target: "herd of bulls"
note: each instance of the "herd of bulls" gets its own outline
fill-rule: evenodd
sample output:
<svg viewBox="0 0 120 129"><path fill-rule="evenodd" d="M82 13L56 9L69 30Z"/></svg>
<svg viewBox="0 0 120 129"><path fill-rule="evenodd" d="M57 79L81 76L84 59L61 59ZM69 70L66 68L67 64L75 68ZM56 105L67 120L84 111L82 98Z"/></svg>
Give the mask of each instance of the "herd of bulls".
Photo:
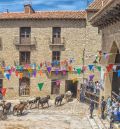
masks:
<svg viewBox="0 0 120 129"><path fill-rule="evenodd" d="M45 96L47 97L44 97L40 98L42 97L37 97L31 100L23 101L20 102L20 103L13 106L13 111L12 109L13 115L17 114L18 115L22 115L24 110L27 110L29 107L29 109L33 108L33 106L36 108L40 108L40 105L43 109L45 104L46 106L46 103L49 108L49 105L50 95ZM2 116L6 115L11 112L12 104L11 102L7 102L7 103L4 101L3 100L0 104L0 107L2 107L2 110L0 114L0 119L1 117ZM56 95L55 102L55 106L60 106L62 102L63 98L65 98L68 103L69 98L70 100L72 96L72 93L69 91L64 94L66 95L62 94L61 94L57 96Z"/></svg>

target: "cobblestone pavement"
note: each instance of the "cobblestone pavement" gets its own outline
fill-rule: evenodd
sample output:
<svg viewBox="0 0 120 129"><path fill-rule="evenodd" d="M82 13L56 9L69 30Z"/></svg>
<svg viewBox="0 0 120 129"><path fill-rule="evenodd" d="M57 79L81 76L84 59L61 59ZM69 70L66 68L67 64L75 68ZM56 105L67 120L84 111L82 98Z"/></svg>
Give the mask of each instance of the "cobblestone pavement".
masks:
<svg viewBox="0 0 120 129"><path fill-rule="evenodd" d="M88 106L85 104L79 103L76 99L73 101L68 103L64 103L61 107L55 107L53 101L50 101L50 106L49 108L39 109L34 109L25 111L23 116L13 116L12 114L8 116L8 120L6 121L0 121L0 129L108 129L109 127L109 123L106 121L102 121L98 116L94 114L94 119L90 119L89 117L89 113Z"/></svg>

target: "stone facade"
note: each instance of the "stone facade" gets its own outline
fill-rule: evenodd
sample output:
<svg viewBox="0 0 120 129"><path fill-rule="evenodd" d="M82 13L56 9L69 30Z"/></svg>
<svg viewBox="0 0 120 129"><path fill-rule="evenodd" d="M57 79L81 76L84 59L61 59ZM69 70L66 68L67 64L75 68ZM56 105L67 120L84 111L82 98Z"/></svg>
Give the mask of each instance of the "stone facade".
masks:
<svg viewBox="0 0 120 129"><path fill-rule="evenodd" d="M91 16L91 12L87 12L88 19L84 20L53 20L8 20L0 21L0 37L2 40L3 48L0 52L0 58L4 60L6 65L14 65L14 61L20 62L19 61L19 50L17 50L14 44L14 38L19 35L20 27L31 27L31 37L36 37L37 45L36 50L32 50L31 53L31 63L36 61L36 64L40 64L40 62L46 61L50 61L51 63L52 57L52 52L49 47L49 37L52 41L52 27L61 27L61 37L65 37L65 51L61 51L61 60L72 58L76 59L75 60L74 66L78 66L82 65L82 61L83 51L84 47L86 49L86 53L85 64L90 64L94 61L95 56L94 56L97 51L97 50L101 49L101 37L98 33L98 29L94 27L92 27L88 21ZM44 77L40 77L38 74L36 78L31 77L30 80L30 96L41 96L52 93L51 92L51 79L49 79L44 73ZM9 81L7 79L3 78L3 86L7 88L7 92L6 97L9 98L19 97L19 79L13 75ZM60 93L64 93L65 91L65 80L68 80L73 78L77 76L77 75L72 74L68 74L68 77L62 79L60 89ZM37 84L40 82L44 82L44 86L42 91L38 91ZM77 77L81 78L79 82L82 82L82 75L81 75ZM88 73L84 75L86 76L84 77L88 77ZM91 57L88 55L92 55ZM100 78L95 78L98 79Z"/></svg>
<svg viewBox="0 0 120 129"><path fill-rule="evenodd" d="M116 65L116 70L119 70L120 58L120 19L119 21L120 17L119 13L120 7L120 1L118 0L110 0L107 5L94 16L92 17L91 22L94 27L99 27L97 28L101 29L102 35L102 52L110 54L109 58L108 60L103 58L102 57L101 64L105 69L109 64L113 64ZM113 70L111 70L107 75L105 78L105 84L104 88L105 88L103 92L101 92L101 97L102 95L106 97L113 95L118 96L115 94L120 94L120 80L117 74L117 72L113 72ZM109 21L111 22L108 22Z"/></svg>

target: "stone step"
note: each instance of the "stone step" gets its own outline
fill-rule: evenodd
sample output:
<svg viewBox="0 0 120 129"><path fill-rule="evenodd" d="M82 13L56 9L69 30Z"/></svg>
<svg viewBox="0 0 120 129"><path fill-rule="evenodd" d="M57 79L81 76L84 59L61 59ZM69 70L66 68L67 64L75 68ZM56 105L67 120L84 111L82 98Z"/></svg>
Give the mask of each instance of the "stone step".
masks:
<svg viewBox="0 0 120 129"><path fill-rule="evenodd" d="M87 117L92 128L93 129L99 129L99 127L95 121L94 119L89 118L89 116L87 116Z"/></svg>
<svg viewBox="0 0 120 129"><path fill-rule="evenodd" d="M98 116L94 116L94 120L95 120L99 128L100 129L108 129L106 127L102 122Z"/></svg>

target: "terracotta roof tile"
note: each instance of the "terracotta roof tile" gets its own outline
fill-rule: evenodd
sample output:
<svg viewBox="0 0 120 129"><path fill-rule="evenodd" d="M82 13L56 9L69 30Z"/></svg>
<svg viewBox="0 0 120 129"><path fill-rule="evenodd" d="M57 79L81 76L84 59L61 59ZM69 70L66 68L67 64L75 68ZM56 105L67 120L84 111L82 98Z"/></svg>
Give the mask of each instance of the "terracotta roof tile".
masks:
<svg viewBox="0 0 120 129"><path fill-rule="evenodd" d="M13 20L11 19L86 19L86 11L48 11L50 12L44 11L40 11L42 12L37 12L29 14L23 12L19 13L1 13L0 16L0 20L4 20L5 18L5 20L9 19Z"/></svg>
<svg viewBox="0 0 120 129"><path fill-rule="evenodd" d="M94 0L88 7L88 9L99 10L100 9L107 4L109 0Z"/></svg>

